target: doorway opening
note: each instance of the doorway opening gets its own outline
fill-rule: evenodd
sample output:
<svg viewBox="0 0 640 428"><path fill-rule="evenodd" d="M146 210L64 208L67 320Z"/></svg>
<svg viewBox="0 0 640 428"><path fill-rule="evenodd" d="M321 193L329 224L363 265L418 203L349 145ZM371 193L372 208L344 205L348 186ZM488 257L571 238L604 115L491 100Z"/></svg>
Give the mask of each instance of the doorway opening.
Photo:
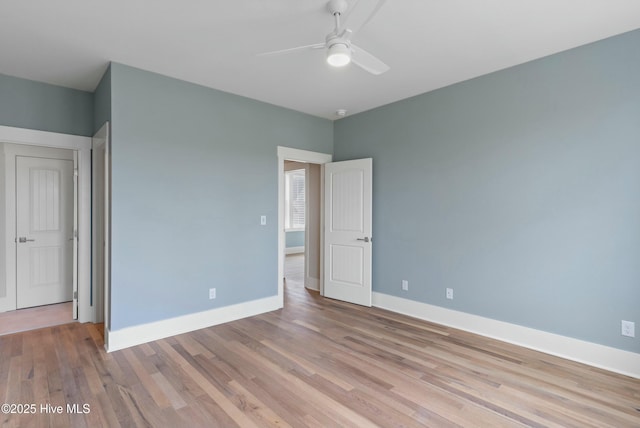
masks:
<svg viewBox="0 0 640 428"><path fill-rule="evenodd" d="M3 241L8 244L4 247L2 288L4 292L0 301L3 310L1 335L72 322L77 318L77 212L78 208L77 189L77 152L73 150L3 143L0 148L2 152L3 174L2 204L4 208L2 227Z"/></svg>
<svg viewBox="0 0 640 428"><path fill-rule="evenodd" d="M372 306L372 171L372 158L332 162L332 155L282 147L278 146L278 295L280 308L284 306L285 212L285 178L284 170L285 160L291 160L307 164L319 164L319 210L307 209L309 213L318 212L318 240L317 289L322 296L366 306ZM309 281L307 266L315 259L309 256L312 245L307 231L305 246L305 282Z"/></svg>
<svg viewBox="0 0 640 428"><path fill-rule="evenodd" d="M91 209L90 205L91 185L91 139L86 137L4 126L0 126L0 162L3 167L0 176L0 271L0 312L3 317L23 315L27 318L48 318L42 314L37 316L30 312L38 310L49 310L60 309L50 305L40 306L34 309L23 309L18 314L17 293L17 249L20 245L24 249L35 242L43 247L48 245L44 236L37 238L29 235L33 232L44 232L48 228L55 229L55 221L62 221L62 217L55 219L56 204L50 205L50 200L41 193L39 209L44 213L39 222L32 221L37 227L29 229L27 233L18 234L16 219L17 215L15 191L16 187L16 157L21 156L27 161L49 158L57 159L60 153L71 154L73 180L75 185L71 195L73 223L69 237L69 230L64 231L65 248L72 244L72 257L73 265L70 269L73 283L72 299L77 301L73 315L69 310L69 319L77 318L78 322L95 322L92 285L90 276L91 268ZM59 257L55 253L66 251L61 248L47 250L42 248L37 251L26 251L29 263L35 263L39 271L35 282L47 284L51 279L56 277L56 268L60 271L67 269L66 264L58 264ZM51 190L48 186L55 183L60 177L56 178L55 168L30 165L28 171L27 189L35 183L46 184L45 194ZM8 320L3 318L3 325Z"/></svg>
<svg viewBox="0 0 640 428"><path fill-rule="evenodd" d="M111 174L110 153L110 125L107 121L96 133L92 139L92 202L92 276L93 288L96 292L94 297L96 322L104 322L104 329L105 345L108 345L108 332L110 328L110 229Z"/></svg>
<svg viewBox="0 0 640 428"><path fill-rule="evenodd" d="M284 191L285 243L285 265L284 274L286 285L290 287L306 287L318 290L316 284L311 284L304 279L307 277L318 278L317 274L309 272L307 276L304 271L308 270L306 252L307 248L315 255L315 245L319 244L313 236L311 248L308 245L307 232L315 232L318 228L317 224L312 224L307 217L316 218L315 212L310 212L307 206L309 204L315 209L311 202L317 200L317 189L309 189L308 182L311 177L319 173L319 166L315 164L309 164L285 159L284 165L285 185Z"/></svg>
<svg viewBox="0 0 640 428"><path fill-rule="evenodd" d="M322 293L323 259L322 243L323 199L323 164L332 161L331 155L283 147L278 147L278 231L278 294L284 306L284 287L285 277L289 285L302 287ZM299 190L291 187L304 183L302 196ZM301 198L303 203L302 218L300 214L300 206Z"/></svg>

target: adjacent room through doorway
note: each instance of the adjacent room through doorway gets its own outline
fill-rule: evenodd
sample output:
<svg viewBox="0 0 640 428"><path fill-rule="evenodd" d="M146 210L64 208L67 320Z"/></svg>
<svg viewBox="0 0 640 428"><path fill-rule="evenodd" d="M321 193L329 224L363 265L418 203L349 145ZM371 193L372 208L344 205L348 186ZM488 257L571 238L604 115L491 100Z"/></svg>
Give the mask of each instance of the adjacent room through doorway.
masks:
<svg viewBox="0 0 640 428"><path fill-rule="evenodd" d="M320 291L320 264L321 242L320 238L321 206L321 168L319 164L286 160L284 160L284 227L285 239L284 256L285 262L284 277L288 286L300 286L311 290Z"/></svg>
<svg viewBox="0 0 640 428"><path fill-rule="evenodd" d="M75 165L75 154L73 150L4 143L0 144L0 157L3 169L0 194L2 212L0 216L2 242L7 242L1 253L2 276L0 280L0 289L4 290L0 304L0 335L35 329L74 321L73 297L74 293L75 245L74 239L76 202Z"/></svg>

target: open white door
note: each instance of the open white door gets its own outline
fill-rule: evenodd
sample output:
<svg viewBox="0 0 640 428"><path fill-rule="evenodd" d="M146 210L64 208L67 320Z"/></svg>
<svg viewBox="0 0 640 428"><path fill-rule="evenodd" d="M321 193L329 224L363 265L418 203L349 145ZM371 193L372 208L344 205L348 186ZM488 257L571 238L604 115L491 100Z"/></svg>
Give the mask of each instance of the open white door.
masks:
<svg viewBox="0 0 640 428"><path fill-rule="evenodd" d="M371 306L372 302L371 262L372 256L372 158L362 159L325 164L325 257L324 296L365 306Z"/></svg>

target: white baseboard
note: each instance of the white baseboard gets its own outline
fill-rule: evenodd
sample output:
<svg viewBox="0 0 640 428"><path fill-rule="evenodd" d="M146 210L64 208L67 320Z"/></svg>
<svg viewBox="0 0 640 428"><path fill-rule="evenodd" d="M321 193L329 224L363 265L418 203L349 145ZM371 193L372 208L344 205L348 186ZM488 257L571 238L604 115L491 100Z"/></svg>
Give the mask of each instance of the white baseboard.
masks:
<svg viewBox="0 0 640 428"><path fill-rule="evenodd" d="M306 277L305 282L305 287L308 289L312 290L319 291L319 279L317 278L310 277Z"/></svg>
<svg viewBox="0 0 640 428"><path fill-rule="evenodd" d="M300 246L298 247L289 247L285 248L285 254L289 255L290 254L294 254L303 253L305 252L305 248L304 246Z"/></svg>
<svg viewBox="0 0 640 428"><path fill-rule="evenodd" d="M474 333L585 364L640 379L640 354L580 340L466 313L380 293L373 292L373 306L432 322Z"/></svg>
<svg viewBox="0 0 640 428"><path fill-rule="evenodd" d="M220 324L276 310L282 307L280 299L276 296L270 297L201 312L135 326L113 331L106 331L105 346L107 353L168 337Z"/></svg>

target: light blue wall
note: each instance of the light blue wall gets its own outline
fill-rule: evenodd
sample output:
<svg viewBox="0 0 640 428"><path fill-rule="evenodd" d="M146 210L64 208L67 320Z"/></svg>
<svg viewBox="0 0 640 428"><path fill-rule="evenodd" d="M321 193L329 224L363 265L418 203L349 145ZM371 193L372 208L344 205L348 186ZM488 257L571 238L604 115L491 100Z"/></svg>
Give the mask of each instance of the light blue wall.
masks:
<svg viewBox="0 0 640 428"><path fill-rule="evenodd" d="M286 248L299 247L303 247L305 244L305 231L286 231L285 234L285 244Z"/></svg>
<svg viewBox="0 0 640 428"><path fill-rule="evenodd" d="M102 127L104 123L111 120L111 75L110 66L108 66L94 93L94 101L93 108L94 112L93 123L93 135Z"/></svg>
<svg viewBox="0 0 640 428"><path fill-rule="evenodd" d="M71 89L0 74L0 125L85 136L93 136L93 93Z"/></svg>
<svg viewBox="0 0 640 428"><path fill-rule="evenodd" d="M640 353L640 340L620 336L620 319L640 322L640 50L640 31L636 31L438 90L335 122L334 159L342 160L372 156L374 168L374 234L373 286L376 291ZM454 288L455 300L445 300L445 287ZM409 292L401 292L401 279L409 280Z"/></svg>
<svg viewBox="0 0 640 428"><path fill-rule="evenodd" d="M112 147L112 330L252 300L277 294L277 145L331 153L333 140L332 122L115 63L111 67ZM208 300L209 287L217 287L217 300ZM260 215L267 215L267 226L260 226Z"/></svg>

